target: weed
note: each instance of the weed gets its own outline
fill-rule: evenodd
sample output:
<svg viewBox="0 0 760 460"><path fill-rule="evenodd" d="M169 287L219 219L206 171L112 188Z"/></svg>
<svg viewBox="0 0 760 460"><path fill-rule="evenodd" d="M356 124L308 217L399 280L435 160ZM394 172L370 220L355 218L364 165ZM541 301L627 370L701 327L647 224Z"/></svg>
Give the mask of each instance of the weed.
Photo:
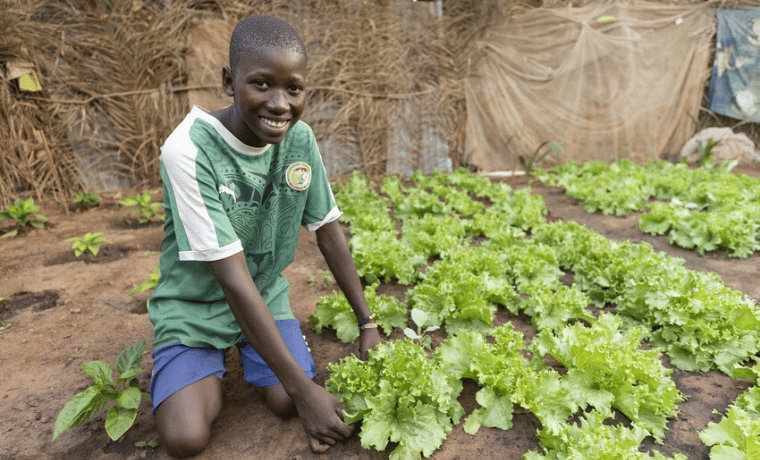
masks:
<svg viewBox="0 0 760 460"><path fill-rule="evenodd" d="M129 291L128 295L131 296L135 294L140 293L153 288L156 286L160 277L160 266L153 267L153 272L148 279L138 286Z"/></svg>
<svg viewBox="0 0 760 460"><path fill-rule="evenodd" d="M329 270L317 270L318 274L322 276L323 280L323 287L326 288L332 283L334 282L334 278Z"/></svg>
<svg viewBox="0 0 760 460"><path fill-rule="evenodd" d="M40 209L40 205L35 205L32 197L25 200L16 199L13 205L6 210L0 210L0 220L14 220L16 225L15 229L3 235L3 237L9 237L17 235L19 230L27 225L37 228L44 228L44 222L48 220L46 216L35 213Z"/></svg>
<svg viewBox="0 0 760 460"><path fill-rule="evenodd" d="M2 331L7 329L11 327L12 323L9 323L4 326L0 326L0 331Z"/></svg>
<svg viewBox="0 0 760 460"><path fill-rule="evenodd" d="M564 144L556 141L544 141L532 152L529 155L527 152L518 154L518 159L526 174L530 175L534 172L536 165L549 155L554 153L558 163L560 160L560 154L564 148ZM514 127L515 132L514 136L520 143L520 152L524 151L521 133L516 123ZM508 144L512 137L506 143Z"/></svg>
<svg viewBox="0 0 760 460"><path fill-rule="evenodd" d="M129 197L119 202L119 204L127 207L132 206L138 206L138 208L132 211L131 215L140 214L142 215L137 219L140 224L146 224L151 218L155 217L162 221L166 218L161 214L159 214L159 209L161 208L161 204L157 202L151 202L151 196L150 192L146 191L139 195Z"/></svg>
<svg viewBox="0 0 760 460"><path fill-rule="evenodd" d="M102 201L102 197L96 194L92 193L87 193L76 191L73 201L73 204L78 205L85 207L93 207L98 206L101 201Z"/></svg>
<svg viewBox="0 0 760 460"><path fill-rule="evenodd" d="M709 160L711 160L712 149L719 144L723 139L718 139L708 138L706 144L698 140L699 162L700 165L704 165ZM700 132L702 130L702 126L696 117L687 110L686 112L693 124L696 132ZM743 120L729 127L732 132L739 127L750 122L749 120Z"/></svg>
<svg viewBox="0 0 760 460"><path fill-rule="evenodd" d="M118 375L114 382L113 371L109 363L102 361L90 361L82 364L83 371L94 379L94 383L87 389L77 394L68 401L58 415L52 440L70 428L80 425L97 415L111 402L116 402L108 409L105 424L105 429L110 438L116 442L133 424L141 401L150 401L149 395L140 391L137 376L141 371L140 367L146 342L144 338L123 350L116 359L115 368Z"/></svg>
<svg viewBox="0 0 760 460"><path fill-rule="evenodd" d="M309 275L307 281L309 285L313 287L316 286L317 282L316 276L312 274L313 275Z"/></svg>
<svg viewBox="0 0 760 460"><path fill-rule="evenodd" d="M563 144L553 141L551 142L545 141L539 145L529 156L519 155L519 160L524 169L527 174L532 174L536 164L543 160L548 155L554 153L558 162L560 159L560 152L564 149ZM549 146L542 154L541 150L547 145Z"/></svg>
<svg viewBox="0 0 760 460"><path fill-rule="evenodd" d="M110 242L103 237L103 232L89 233L88 231L84 236L67 238L66 241L73 242L72 248L75 252L75 256L78 257L83 253L89 250L94 257L99 252L100 244Z"/></svg>

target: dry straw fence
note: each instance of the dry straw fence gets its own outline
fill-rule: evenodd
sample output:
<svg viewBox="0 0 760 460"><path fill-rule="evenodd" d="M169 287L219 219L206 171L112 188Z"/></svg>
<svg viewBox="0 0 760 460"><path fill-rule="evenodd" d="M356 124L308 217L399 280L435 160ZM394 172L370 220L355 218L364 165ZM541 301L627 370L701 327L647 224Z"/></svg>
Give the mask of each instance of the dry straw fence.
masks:
<svg viewBox="0 0 760 460"><path fill-rule="evenodd" d="M444 147L455 168L463 158L461 128L465 117L463 83L471 61L470 45L486 27L523 8L584 4L586 0L443 0L443 14L435 14L435 4L409 0L0 0L0 64L16 61L33 63L44 90L37 93L20 91L14 81L0 80L0 207L6 207L19 197L49 198L65 204L76 190L101 191L105 188L143 188L159 186L158 153L164 139L189 110L190 94L219 86L193 83L187 58L187 34L201 21L222 20L231 24L253 13L275 14L291 22L302 35L309 52L309 103L305 119L312 125L319 140L340 154L331 166L334 175L356 169L371 175L420 168L426 163L426 148L433 139ZM729 126L735 122L704 113L699 116L706 126ZM706 1L717 6L760 6L760 0ZM671 3L696 4L707 0L684 0ZM391 159L388 152L403 152ZM745 124L744 131L757 129Z"/></svg>

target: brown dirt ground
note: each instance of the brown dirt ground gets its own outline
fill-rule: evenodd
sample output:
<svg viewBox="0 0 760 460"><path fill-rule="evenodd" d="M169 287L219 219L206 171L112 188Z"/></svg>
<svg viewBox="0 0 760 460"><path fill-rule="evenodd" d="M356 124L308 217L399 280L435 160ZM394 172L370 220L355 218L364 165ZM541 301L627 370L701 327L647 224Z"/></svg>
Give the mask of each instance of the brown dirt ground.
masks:
<svg viewBox="0 0 760 460"><path fill-rule="evenodd" d="M0 326L11 325L0 332L0 459L98 459L169 458L160 446L154 449L135 447L137 441L157 440L156 425L146 402L140 408L135 426L117 442L110 441L103 428L104 414L51 440L56 417L68 399L91 384L91 378L80 371L82 362L93 360L113 362L120 351L143 337L148 338L140 379L142 391L147 391L151 369L152 329L144 308L148 293L127 297L128 290L146 280L157 263L163 231L159 222L142 226L124 224L130 213L116 204L123 196L111 194L100 207L68 214L58 206L44 202L41 212L51 219L47 230L30 230L15 238L0 239L0 296L11 299L0 303ZM311 454L298 419L282 420L269 412L259 391L244 383L238 356L230 354L227 360L230 371L223 380L224 408L214 423L211 446L197 458L216 460L253 459L385 459L389 454L362 449L356 434L323 455ZM548 220L578 220L613 240L647 241L658 249L684 259L688 269L716 271L728 286L759 300L758 265L760 254L744 260L727 258L723 252L701 255L668 245L666 237L645 236L636 229L636 216L619 217L588 214L561 190L532 183L533 191L543 196L549 210ZM644 447L668 454L679 452L691 459L708 459L709 449L702 444L696 433L720 417L711 411L721 411L751 384L747 379L734 380L718 372L694 373L674 370L672 378L689 399L680 405L681 414L669 423L664 445L658 446L646 439ZM307 321L318 299L337 287L309 286L308 277L328 268L318 251L314 234L301 232L295 261L285 272L293 287L290 296L294 313L301 323L317 364L317 381L323 384L328 377L326 365L358 350L355 344L342 344L331 332L316 336ZM467 435L460 422L432 458L438 460L497 458L518 459L527 451L539 448L535 434L538 422L528 411L516 413L513 430L481 429L475 436ZM75 258L65 238L101 230L109 241L98 258L90 261ZM529 338L535 333L527 317L513 317L501 309L495 323L511 321ZM460 400L468 414L476 407L474 383L467 382ZM378 292L403 298L404 286L383 286ZM501 178L516 187L528 186L528 177ZM760 167L752 165L736 171L760 177ZM0 225L0 233L10 229ZM397 331L391 338L403 336Z"/></svg>

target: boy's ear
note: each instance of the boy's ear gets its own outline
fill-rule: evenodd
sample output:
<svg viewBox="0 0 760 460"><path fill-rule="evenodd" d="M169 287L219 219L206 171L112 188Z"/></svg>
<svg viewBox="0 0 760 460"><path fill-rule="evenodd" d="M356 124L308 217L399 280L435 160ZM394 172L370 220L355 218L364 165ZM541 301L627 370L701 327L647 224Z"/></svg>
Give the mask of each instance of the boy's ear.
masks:
<svg viewBox="0 0 760 460"><path fill-rule="evenodd" d="M234 96L234 77L231 70L229 66L224 66L222 70L222 84L224 92L229 96Z"/></svg>

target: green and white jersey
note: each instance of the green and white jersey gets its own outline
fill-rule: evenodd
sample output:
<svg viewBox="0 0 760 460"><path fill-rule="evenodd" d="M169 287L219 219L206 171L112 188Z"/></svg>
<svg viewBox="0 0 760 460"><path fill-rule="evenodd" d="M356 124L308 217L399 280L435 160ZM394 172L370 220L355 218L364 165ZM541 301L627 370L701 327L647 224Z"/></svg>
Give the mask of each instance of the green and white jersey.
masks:
<svg viewBox="0 0 760 460"><path fill-rule="evenodd" d="M240 341L243 335L207 262L225 258L243 250L254 283L276 320L293 319L287 295L290 288L281 271L293 261L300 225L312 231L338 218L340 212L335 203L313 133L306 123L298 121L280 144L257 148L244 145L214 117L199 107L195 107L169 137L161 149L160 167L164 188L165 230L160 261L161 276L149 303L149 315L154 327L155 347L177 342L194 347L226 348Z"/></svg>

